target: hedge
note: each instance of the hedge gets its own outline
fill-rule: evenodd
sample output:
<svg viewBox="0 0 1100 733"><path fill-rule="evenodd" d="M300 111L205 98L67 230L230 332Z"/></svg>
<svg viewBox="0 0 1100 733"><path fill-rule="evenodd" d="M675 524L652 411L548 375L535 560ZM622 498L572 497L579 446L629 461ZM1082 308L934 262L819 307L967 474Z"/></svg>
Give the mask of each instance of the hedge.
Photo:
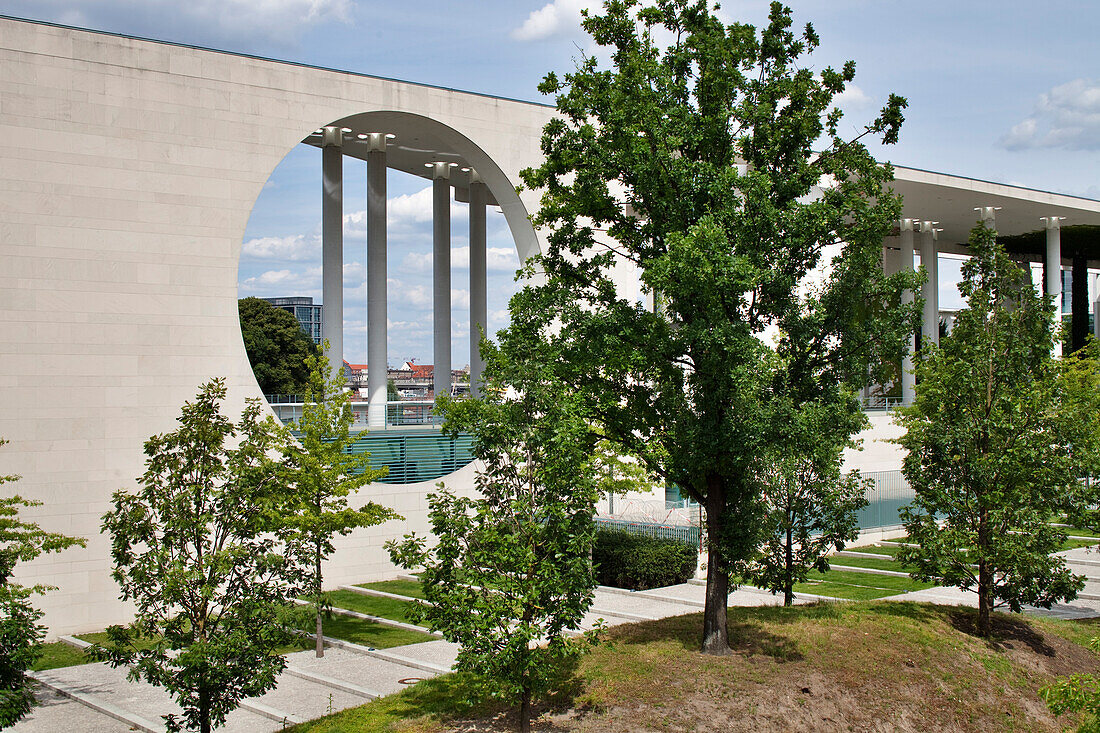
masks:
<svg viewBox="0 0 1100 733"><path fill-rule="evenodd" d="M636 590L643 590L682 583L693 577L698 559L697 549L692 545L673 539L652 537L618 530L599 529L592 555L598 581L601 585Z"/></svg>

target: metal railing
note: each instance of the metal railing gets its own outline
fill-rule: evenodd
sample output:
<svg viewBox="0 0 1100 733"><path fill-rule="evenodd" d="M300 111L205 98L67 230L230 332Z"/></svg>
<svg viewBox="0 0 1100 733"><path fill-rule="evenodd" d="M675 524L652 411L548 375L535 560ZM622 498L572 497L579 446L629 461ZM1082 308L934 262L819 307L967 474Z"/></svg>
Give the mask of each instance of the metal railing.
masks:
<svg viewBox="0 0 1100 733"><path fill-rule="evenodd" d="M436 426L442 424L442 418L434 413L434 402L429 400L405 400L403 401L390 401L385 404L385 418L381 425L372 425L370 419L370 406L368 402L362 401L348 402L353 414L353 428L358 429L381 429L389 427ZM274 401L270 398L298 398L298 395L269 395L269 405L283 423L291 423L301 419L303 412L303 402L299 399L295 401Z"/></svg>
<svg viewBox="0 0 1100 733"><path fill-rule="evenodd" d="M648 536L676 540L700 548L700 527L688 525L668 525L597 517L594 521L598 528L610 529Z"/></svg>
<svg viewBox="0 0 1100 733"><path fill-rule="evenodd" d="M915 494L900 471L890 471L865 472L860 475L864 478L873 480L874 484L866 493L868 504L865 508L859 511L857 516L860 530L896 527L900 526L899 509L912 502Z"/></svg>
<svg viewBox="0 0 1100 733"><path fill-rule="evenodd" d="M901 406L903 398L883 395L873 395L859 398L863 410L889 410Z"/></svg>

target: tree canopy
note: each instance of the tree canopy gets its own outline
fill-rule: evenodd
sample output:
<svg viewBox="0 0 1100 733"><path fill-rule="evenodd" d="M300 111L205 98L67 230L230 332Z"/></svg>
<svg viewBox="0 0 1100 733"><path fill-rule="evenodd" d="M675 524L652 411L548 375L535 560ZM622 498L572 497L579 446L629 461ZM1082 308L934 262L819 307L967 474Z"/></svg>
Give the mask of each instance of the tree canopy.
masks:
<svg viewBox="0 0 1100 733"><path fill-rule="evenodd" d="M851 388L883 374L917 325L916 307L899 305L901 289L917 284L913 275L882 275L882 240L899 216L900 202L887 188L892 171L874 160L859 139L869 135L889 144L897 140L905 101L895 95L854 140L839 134L842 113L833 102L856 76L854 63L814 70L810 56L820 44L812 25L795 31L790 10L773 2L766 27L723 23L702 0L662 0L642 8L635 0L607 0L602 14L586 13L582 24L598 45L609 48L612 68L602 69L596 56L584 58L564 79L550 72L539 89L555 96L559 115L546 126L541 143L546 162L521 174L526 185L543 193L535 223L549 230L546 251L527 266L545 282L526 289L513 301L512 320L538 325L559 355L558 376L583 398L587 415L613 443L705 506L710 545L703 650L728 654L725 617L730 568L749 559L758 547L760 517L765 510L755 475L774 426L810 402L838 416L826 422L843 443L862 423ZM636 271L654 307L645 307L618 275Z"/></svg>
<svg viewBox="0 0 1100 733"><path fill-rule="evenodd" d="M250 297L238 301L239 318L246 351L256 379L264 394L297 394L304 391L309 382L309 368L306 363L307 357L318 354L318 349L293 315L260 298Z"/></svg>

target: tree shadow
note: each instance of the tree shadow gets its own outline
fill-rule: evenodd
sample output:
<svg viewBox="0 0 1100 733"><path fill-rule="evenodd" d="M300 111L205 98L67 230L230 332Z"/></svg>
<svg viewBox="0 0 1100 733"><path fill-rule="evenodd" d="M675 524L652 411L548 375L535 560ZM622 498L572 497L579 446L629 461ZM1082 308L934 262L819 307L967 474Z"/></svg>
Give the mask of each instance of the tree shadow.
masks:
<svg viewBox="0 0 1100 733"><path fill-rule="evenodd" d="M1024 618L1010 616L1003 613L991 614L992 637L980 637L977 623L978 615L977 610L963 607L957 607L945 615L949 622L958 631L981 640L991 648L1000 651L1008 650L1015 643L1027 645L1034 653L1049 657L1055 656L1056 650L1045 641L1045 637Z"/></svg>

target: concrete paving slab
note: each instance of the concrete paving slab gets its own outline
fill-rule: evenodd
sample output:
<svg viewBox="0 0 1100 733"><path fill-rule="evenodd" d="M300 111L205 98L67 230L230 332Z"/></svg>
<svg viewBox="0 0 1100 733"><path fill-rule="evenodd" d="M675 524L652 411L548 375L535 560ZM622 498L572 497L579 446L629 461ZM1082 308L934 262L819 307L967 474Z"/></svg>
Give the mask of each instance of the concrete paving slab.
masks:
<svg viewBox="0 0 1100 733"><path fill-rule="evenodd" d="M73 733L79 731L94 731L98 733L125 733L133 730L130 726L105 714L98 712L79 702L48 688L40 687L35 696L39 704L29 715L8 729L14 733L57 733L64 730Z"/></svg>
<svg viewBox="0 0 1100 733"><path fill-rule="evenodd" d="M699 610L692 605L650 597L635 595L627 595L600 590L596 590L593 602L593 613L625 613L651 619L680 615L695 612Z"/></svg>
<svg viewBox="0 0 1100 733"><path fill-rule="evenodd" d="M433 673L423 670L409 667L375 657L359 654L343 649L332 648L326 649L325 658L317 659L311 651L299 652L288 655L288 665L309 672L315 672L352 683L385 695L404 689L407 685L401 684L399 680L413 678L419 679L434 677Z"/></svg>
<svg viewBox="0 0 1100 733"><path fill-rule="evenodd" d="M398 654L403 657L425 663L450 669L453 665L458 653L459 645L455 643L442 640L438 640L396 647L387 650Z"/></svg>

